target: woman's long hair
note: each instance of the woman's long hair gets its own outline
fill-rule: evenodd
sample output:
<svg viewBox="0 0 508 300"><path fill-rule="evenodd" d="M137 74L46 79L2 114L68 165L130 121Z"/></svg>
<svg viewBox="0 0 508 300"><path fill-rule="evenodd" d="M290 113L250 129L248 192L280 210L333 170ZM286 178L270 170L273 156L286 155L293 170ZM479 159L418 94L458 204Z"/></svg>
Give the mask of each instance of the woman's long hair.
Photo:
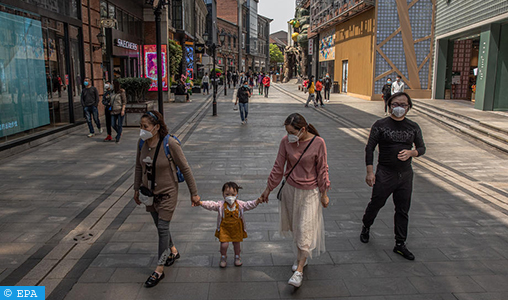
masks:
<svg viewBox="0 0 508 300"><path fill-rule="evenodd" d="M306 120L301 114L297 113L293 113L287 117L284 123L285 126L289 125L293 126L296 130L300 130L302 128L306 128L307 131L317 136L321 136L320 135L317 130L312 124L309 123L308 124Z"/></svg>
<svg viewBox="0 0 508 300"><path fill-rule="evenodd" d="M169 133L168 129L163 117L158 111L152 110L153 111L149 111L142 115L142 118L147 118L150 124L154 125L153 126L157 125L161 126L158 132L161 139L162 139L168 135Z"/></svg>

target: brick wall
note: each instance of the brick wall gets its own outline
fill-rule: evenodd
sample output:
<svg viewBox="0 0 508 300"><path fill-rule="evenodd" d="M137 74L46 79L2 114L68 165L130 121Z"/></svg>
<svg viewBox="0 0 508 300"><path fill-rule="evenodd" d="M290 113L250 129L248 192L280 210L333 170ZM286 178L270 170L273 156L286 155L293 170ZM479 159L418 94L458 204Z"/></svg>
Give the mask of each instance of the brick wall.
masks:
<svg viewBox="0 0 508 300"><path fill-rule="evenodd" d="M93 80L93 84L98 90L101 95L103 92L103 74L101 66L102 62L102 50L97 49L100 45L97 36L100 31L100 0L82 0L82 10L83 32L84 51L85 69L85 76L89 77ZM92 49L95 45L97 50Z"/></svg>
<svg viewBox="0 0 508 300"><path fill-rule="evenodd" d="M217 17L226 20L235 24L238 24L238 1L236 0L217 0Z"/></svg>

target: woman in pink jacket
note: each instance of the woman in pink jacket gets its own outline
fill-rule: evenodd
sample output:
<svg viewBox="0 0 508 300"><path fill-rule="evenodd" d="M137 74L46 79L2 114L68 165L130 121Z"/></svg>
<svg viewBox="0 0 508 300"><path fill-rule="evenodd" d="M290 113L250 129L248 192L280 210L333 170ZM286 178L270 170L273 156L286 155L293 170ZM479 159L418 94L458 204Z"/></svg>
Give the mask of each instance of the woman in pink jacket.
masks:
<svg viewBox="0 0 508 300"><path fill-rule="evenodd" d="M325 141L320 136L314 126L308 123L303 116L297 113L293 113L285 120L284 124L288 135L283 138L279 147L278 155L268 180L267 186L260 198L267 203L269 194L276 188L284 177L286 181L282 185L279 198L280 228L281 235L293 237L297 258L292 267L294 273L288 283L298 288L302 284L303 274L303 269L307 264L307 259L312 257L312 253L315 249L316 255L325 252L325 235L322 208L328 206L329 200L327 193L330 187L327 159L327 153Z"/></svg>
<svg viewBox="0 0 508 300"><path fill-rule="evenodd" d="M217 227L215 235L219 240L221 244L220 250L221 254L220 267L224 269L227 265L227 250L231 241L233 243L235 255L235 266L241 266L242 264L240 256L241 248L240 242L242 242L244 238L247 238L246 226L244 216L244 212L256 208L260 202L261 203L260 199L245 202L238 200L238 191L242 188L233 182L226 182L222 189L224 200L218 201L200 201L199 205L208 210L218 212Z"/></svg>

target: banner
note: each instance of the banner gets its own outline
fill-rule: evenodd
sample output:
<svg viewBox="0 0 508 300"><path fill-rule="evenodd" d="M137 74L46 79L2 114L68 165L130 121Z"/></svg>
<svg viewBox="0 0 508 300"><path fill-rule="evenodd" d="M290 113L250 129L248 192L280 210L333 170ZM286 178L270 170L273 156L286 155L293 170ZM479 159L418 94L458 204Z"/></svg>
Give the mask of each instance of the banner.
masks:
<svg viewBox="0 0 508 300"><path fill-rule="evenodd" d="M157 61L157 49L156 45L144 45L144 59L145 77L151 79L152 81L149 91L158 91L158 84ZM162 45L162 81L163 91L168 91L168 83L167 62L167 50L166 45Z"/></svg>

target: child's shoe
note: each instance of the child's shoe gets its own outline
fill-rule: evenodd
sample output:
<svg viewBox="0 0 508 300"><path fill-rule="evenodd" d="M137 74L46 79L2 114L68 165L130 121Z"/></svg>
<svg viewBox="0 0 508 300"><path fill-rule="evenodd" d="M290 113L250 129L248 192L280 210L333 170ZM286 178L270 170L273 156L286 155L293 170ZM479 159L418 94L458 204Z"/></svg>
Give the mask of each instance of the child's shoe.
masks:
<svg viewBox="0 0 508 300"><path fill-rule="evenodd" d="M220 262L220 266L221 268L225 268L227 265L227 256L222 255L221 258Z"/></svg>
<svg viewBox="0 0 508 300"><path fill-rule="evenodd" d="M240 267L238 266L242 266L242 262L240 257L239 255L235 255L235 263L234 261L235 266Z"/></svg>

